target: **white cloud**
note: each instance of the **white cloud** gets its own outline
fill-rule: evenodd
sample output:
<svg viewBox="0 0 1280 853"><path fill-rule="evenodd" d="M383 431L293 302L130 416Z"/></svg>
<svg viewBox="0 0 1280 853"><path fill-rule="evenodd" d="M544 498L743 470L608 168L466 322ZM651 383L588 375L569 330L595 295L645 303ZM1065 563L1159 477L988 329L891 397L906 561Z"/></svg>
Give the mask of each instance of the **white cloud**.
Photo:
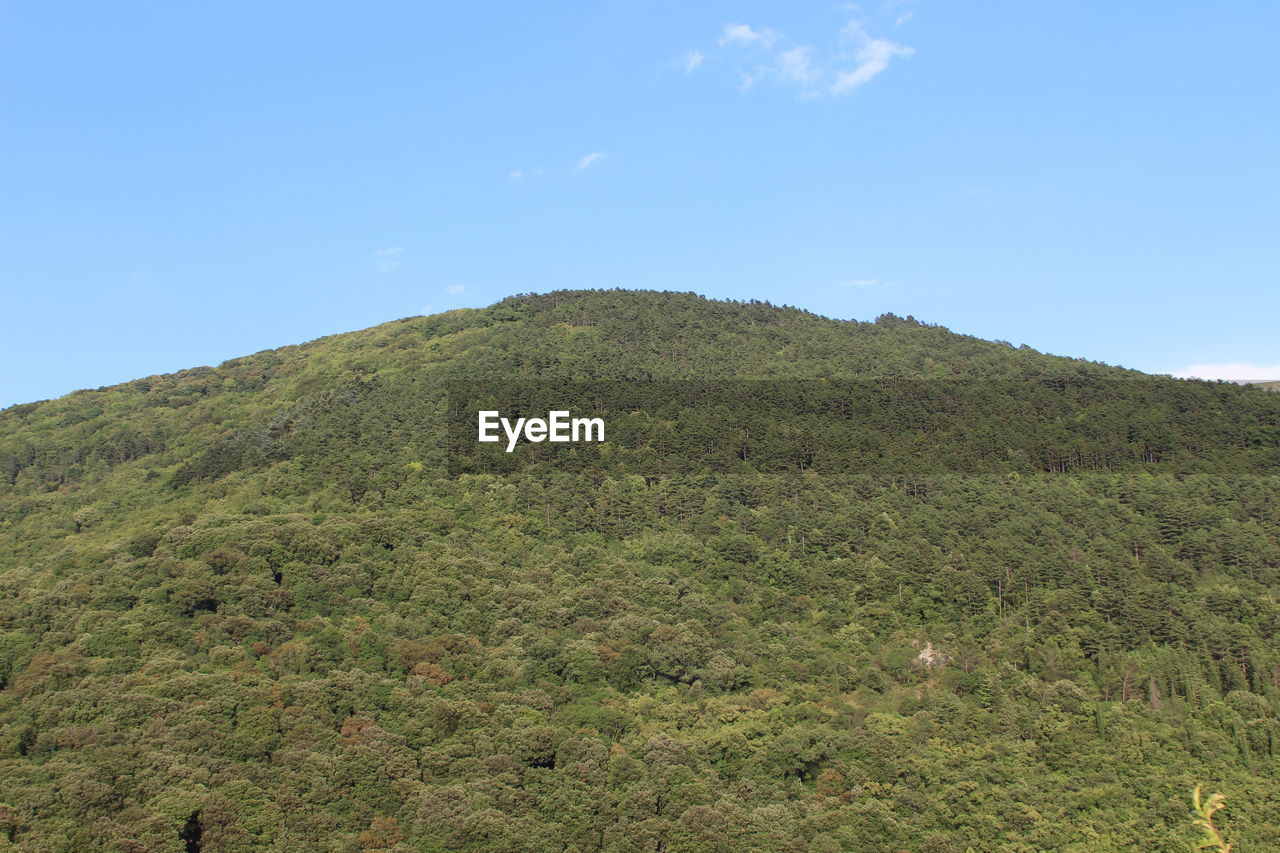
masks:
<svg viewBox="0 0 1280 853"><path fill-rule="evenodd" d="M756 31L750 25L740 24L724 24L722 37L718 41L718 45L725 46L733 44L746 46L759 45L769 49L779 37L779 33L766 27Z"/></svg>
<svg viewBox="0 0 1280 853"><path fill-rule="evenodd" d="M592 152L580 158L567 167L552 169L549 173L547 168L530 168L526 167L512 169L506 172L506 178L513 182L530 182L541 187L542 183L539 179L545 176L562 176L567 172L581 172L610 156L603 152Z"/></svg>
<svg viewBox="0 0 1280 853"><path fill-rule="evenodd" d="M581 158L575 170L580 172L588 168L608 156L602 152L596 152L585 155Z"/></svg>
<svg viewBox="0 0 1280 853"><path fill-rule="evenodd" d="M892 59L899 56L910 57L914 50L885 39L867 39L856 54L857 65L853 69L836 73L835 79L830 88L830 93L836 97L846 94L863 85L888 68Z"/></svg>
<svg viewBox="0 0 1280 853"><path fill-rule="evenodd" d="M1280 380L1280 364L1269 366L1238 362L1236 363L1208 364L1192 365L1172 373L1175 377L1185 378L1240 380Z"/></svg>
<svg viewBox="0 0 1280 853"><path fill-rule="evenodd" d="M402 265L400 261L395 258L405 252L404 247L397 246L376 250L374 253L375 258L374 265L377 270L384 272L388 272L397 269Z"/></svg>
<svg viewBox="0 0 1280 853"><path fill-rule="evenodd" d="M459 295L465 293L466 287L460 284L454 284L446 287L446 293L453 295Z"/></svg>
<svg viewBox="0 0 1280 853"><path fill-rule="evenodd" d="M706 55L702 52L698 50L689 50L681 59L678 64L686 75L697 69L706 60Z"/></svg>
<svg viewBox="0 0 1280 853"><path fill-rule="evenodd" d="M716 45L728 49L708 55L699 50L690 51L676 67L682 68L685 74L711 60L724 61L728 70L737 78L739 91L746 92L762 81L771 80L799 89L797 96L802 99L844 96L856 90L886 70L895 59L912 56L913 49L888 39L870 37L859 19L852 19L841 30L833 45L825 50L811 45L794 43L781 32L765 27L755 28L747 24L727 23ZM897 18L897 26L906 23L911 13L907 12ZM748 54L734 48L751 48Z"/></svg>
<svg viewBox="0 0 1280 853"><path fill-rule="evenodd" d="M842 285L846 287L869 287L884 284L879 279L872 278L868 279L855 279L842 282Z"/></svg>
<svg viewBox="0 0 1280 853"><path fill-rule="evenodd" d="M814 66L812 58L812 48L808 46L800 46L778 53L777 67L780 73L785 77L800 83L807 84L813 82L823 74L822 70Z"/></svg>

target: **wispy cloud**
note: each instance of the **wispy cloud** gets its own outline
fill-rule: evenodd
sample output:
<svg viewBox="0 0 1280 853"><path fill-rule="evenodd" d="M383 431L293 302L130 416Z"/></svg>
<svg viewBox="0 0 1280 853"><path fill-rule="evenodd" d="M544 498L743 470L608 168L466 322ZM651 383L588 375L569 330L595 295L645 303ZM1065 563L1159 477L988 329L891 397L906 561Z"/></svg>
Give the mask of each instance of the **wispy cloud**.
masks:
<svg viewBox="0 0 1280 853"><path fill-rule="evenodd" d="M846 94L863 85L888 68L894 57L910 57L914 50L883 38L870 38L856 21L845 28L846 37L855 42L860 44L855 55L857 66L847 70L836 72L834 81L829 88L830 94L837 97Z"/></svg>
<svg viewBox="0 0 1280 853"><path fill-rule="evenodd" d="M466 287L460 284L453 284L446 287L446 292L451 295L459 295L465 293Z"/></svg>
<svg viewBox="0 0 1280 853"><path fill-rule="evenodd" d="M681 68L686 75L691 73L702 65L707 56L700 50L690 50L684 54L676 64Z"/></svg>
<svg viewBox="0 0 1280 853"><path fill-rule="evenodd" d="M1174 376L1182 378L1195 378L1213 380L1217 379L1232 380L1280 380L1280 364L1270 366L1248 363L1237 362L1233 363L1209 364L1192 365L1173 372Z"/></svg>
<svg viewBox="0 0 1280 853"><path fill-rule="evenodd" d="M723 35L717 42L721 46L734 45L760 45L767 48L772 46L778 39L780 34L770 28L764 28L757 30L746 24L724 24Z"/></svg>
<svg viewBox="0 0 1280 853"><path fill-rule="evenodd" d="M402 255L405 251L404 247L398 246L375 250L374 254L374 265L377 270L385 272L394 270L402 266L402 262L397 257Z"/></svg>
<svg viewBox="0 0 1280 853"><path fill-rule="evenodd" d="M806 84L812 83L823 74L822 70L814 65L812 56L813 48L808 46L801 46L779 52L777 59L777 65L779 73L786 77L799 83Z"/></svg>
<svg viewBox="0 0 1280 853"><path fill-rule="evenodd" d="M606 158L606 154L602 152L593 152L582 157L578 163L575 171L579 172L583 171L602 160Z"/></svg>
<svg viewBox="0 0 1280 853"><path fill-rule="evenodd" d="M894 60L912 56L914 49L886 38L870 36L862 19L852 19L842 28L834 45L824 50L812 45L794 43L783 33L771 28L739 23L727 23L715 44L719 49L707 54L700 50L689 51L682 62L676 63L686 74L709 60L722 61L738 80L738 89L745 92L761 81L771 80L800 89L797 96L803 99L826 97L838 98L852 93L888 69ZM909 11L895 16L895 26L902 26L911 18Z"/></svg>
<svg viewBox="0 0 1280 853"><path fill-rule="evenodd" d="M894 15L894 27L901 27L911 20L915 14L915 9L908 8L915 4L916 0L885 0L882 6L882 12L885 16ZM850 4L849 8L856 9L856 5Z"/></svg>
<svg viewBox="0 0 1280 853"><path fill-rule="evenodd" d="M566 175L584 171L609 156L603 152L593 152L573 160L564 161L553 167L522 167L510 169L504 173L507 180L514 183L525 183L532 187L543 187L546 180L553 181L557 178L562 178Z"/></svg>

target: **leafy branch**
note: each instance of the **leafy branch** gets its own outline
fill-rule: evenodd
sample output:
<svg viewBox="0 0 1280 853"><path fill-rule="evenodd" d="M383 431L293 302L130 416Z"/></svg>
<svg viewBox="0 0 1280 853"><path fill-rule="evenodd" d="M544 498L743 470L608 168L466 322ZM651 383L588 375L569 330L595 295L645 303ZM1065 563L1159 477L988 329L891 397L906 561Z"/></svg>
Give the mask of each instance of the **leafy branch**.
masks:
<svg viewBox="0 0 1280 853"><path fill-rule="evenodd" d="M1220 793L1215 793L1202 800L1201 785L1197 785L1193 791L1193 812L1196 817L1192 824L1203 833L1203 838L1193 846L1193 850L1210 850L1216 853L1231 853L1231 845L1224 840L1220 831L1213 823L1213 815L1224 807L1225 797Z"/></svg>

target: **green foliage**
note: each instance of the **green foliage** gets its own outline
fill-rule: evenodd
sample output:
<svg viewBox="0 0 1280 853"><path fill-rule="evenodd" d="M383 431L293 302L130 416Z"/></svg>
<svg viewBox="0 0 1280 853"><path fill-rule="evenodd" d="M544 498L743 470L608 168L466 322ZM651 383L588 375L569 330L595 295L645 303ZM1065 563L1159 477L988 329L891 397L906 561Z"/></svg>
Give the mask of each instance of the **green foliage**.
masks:
<svg viewBox="0 0 1280 853"><path fill-rule="evenodd" d="M1193 812L1196 818L1192 824L1199 830L1203 837L1194 847L1195 850L1210 850L1216 853L1230 853L1232 846L1225 841L1213 821L1214 814L1224 807L1225 797L1218 792L1202 800L1201 786L1197 785L1193 791Z"/></svg>
<svg viewBox="0 0 1280 853"><path fill-rule="evenodd" d="M687 295L608 291L516 297L485 310L449 312L0 412L0 845L20 850L178 850L196 837L204 850L963 851L1186 849L1185 790L1209 775L1233 793L1232 840L1239 850L1280 849L1280 641L1280 478L1275 471L1280 397L1254 388L1164 380L984 342L900 318L852 324L758 303L713 303ZM888 382L938 393L855 421L804 464L778 464L820 419L794 421L768 440L753 433L715 466L650 422L643 443L582 462L454 472L443 439L449 383L491 377L532 381L726 379ZM936 446L919 421L944 400L964 427Z"/></svg>

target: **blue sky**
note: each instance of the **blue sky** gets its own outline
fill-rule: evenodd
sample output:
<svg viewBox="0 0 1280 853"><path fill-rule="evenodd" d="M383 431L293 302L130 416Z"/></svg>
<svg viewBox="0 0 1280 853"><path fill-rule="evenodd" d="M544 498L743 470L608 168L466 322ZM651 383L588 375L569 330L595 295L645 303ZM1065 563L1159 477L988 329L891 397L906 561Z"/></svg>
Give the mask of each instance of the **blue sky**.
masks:
<svg viewBox="0 0 1280 853"><path fill-rule="evenodd" d="M514 292L586 287L658 288L792 304L840 318L871 319L887 310L984 337L1156 372L1280 375L1280 167L1278 3L1036 2L724 3L61 3L7 3L0 12L0 301L0 406L171 371L420 313L488 304Z"/></svg>

